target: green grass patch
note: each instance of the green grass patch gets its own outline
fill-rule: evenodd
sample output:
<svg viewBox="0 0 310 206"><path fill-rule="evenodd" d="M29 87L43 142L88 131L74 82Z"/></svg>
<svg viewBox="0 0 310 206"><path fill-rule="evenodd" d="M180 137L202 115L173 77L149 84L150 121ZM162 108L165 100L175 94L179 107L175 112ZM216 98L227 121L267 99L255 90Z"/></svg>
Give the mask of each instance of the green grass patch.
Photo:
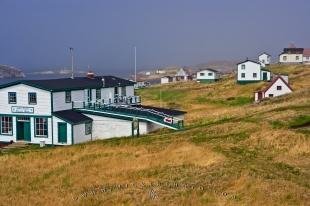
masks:
<svg viewBox="0 0 310 206"><path fill-rule="evenodd" d="M301 127L310 126L310 116L308 115L301 115L291 120L288 125L291 128L297 128Z"/></svg>
<svg viewBox="0 0 310 206"><path fill-rule="evenodd" d="M252 98L248 97L241 97L243 96L237 97L231 97L224 99L212 99L208 97L204 96L201 96L196 98L196 102L200 104L206 103L219 105L224 106L241 106L246 105L252 103Z"/></svg>

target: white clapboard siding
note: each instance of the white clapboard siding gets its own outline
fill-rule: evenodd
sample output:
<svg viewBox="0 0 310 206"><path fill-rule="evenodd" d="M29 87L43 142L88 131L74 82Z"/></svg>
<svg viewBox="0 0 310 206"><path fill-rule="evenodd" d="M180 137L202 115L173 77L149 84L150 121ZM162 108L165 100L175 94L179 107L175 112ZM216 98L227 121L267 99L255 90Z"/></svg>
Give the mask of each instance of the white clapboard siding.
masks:
<svg viewBox="0 0 310 206"><path fill-rule="evenodd" d="M34 113L30 114L33 115L51 115L51 92L47 91L33 87L27 85L21 84L17 84L19 85L15 85L8 87L0 89L0 98L4 103L0 104L0 114L17 114L11 112L11 108L12 106L25 107L30 107L34 108ZM29 105L28 100L28 93L30 92L35 92L37 95L37 104L33 105ZM8 104L8 92L16 92L17 99L17 103L15 104Z"/></svg>
<svg viewBox="0 0 310 206"><path fill-rule="evenodd" d="M66 103L65 98L65 93L64 91L62 92L54 92L53 95L53 111L58 111L72 109L72 103ZM82 90L74 90L72 91L71 92L71 101L83 101L84 97L84 91Z"/></svg>
<svg viewBox="0 0 310 206"><path fill-rule="evenodd" d="M71 136L72 129L72 125L54 116L53 117L53 143L56 145L71 145L72 143L72 134ZM58 139L58 124L59 122L63 123L67 123L67 143L63 143L58 141L59 137Z"/></svg>
<svg viewBox="0 0 310 206"><path fill-rule="evenodd" d="M81 124L75 125L73 127L73 138L74 144L80 143L84 142L89 141L92 139L92 135L91 134L87 135L85 135L85 123Z"/></svg>
<svg viewBox="0 0 310 206"><path fill-rule="evenodd" d="M283 79L278 78L276 82L274 83L273 84L265 93L265 97L269 97L269 96L271 93L274 97L279 96L290 93L292 92L290 88L281 80ZM277 90L277 86L281 86L282 89L281 90Z"/></svg>
<svg viewBox="0 0 310 206"><path fill-rule="evenodd" d="M248 61L241 64L238 64L238 81L257 81L261 80L261 68L260 64L255 63L250 61ZM257 76L254 79L253 74L254 73L256 73ZM241 74L244 73L245 73L245 77L243 78ZM242 65L245 65L245 69L242 69Z"/></svg>

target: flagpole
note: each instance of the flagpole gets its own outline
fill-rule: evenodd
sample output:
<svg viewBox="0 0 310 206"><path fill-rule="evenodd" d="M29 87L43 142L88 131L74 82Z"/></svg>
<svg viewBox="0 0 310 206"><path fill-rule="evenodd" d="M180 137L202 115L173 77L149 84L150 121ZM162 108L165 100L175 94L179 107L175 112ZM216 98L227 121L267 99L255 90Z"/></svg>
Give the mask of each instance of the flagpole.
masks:
<svg viewBox="0 0 310 206"><path fill-rule="evenodd" d="M136 51L136 46L134 46L134 50L135 62L134 68L135 70L135 82L137 82L137 76L136 71L137 73L137 69L136 66L137 68L137 64Z"/></svg>
<svg viewBox="0 0 310 206"><path fill-rule="evenodd" d="M71 79L74 79L74 63L73 48L72 47L68 48L70 49L71 59Z"/></svg>

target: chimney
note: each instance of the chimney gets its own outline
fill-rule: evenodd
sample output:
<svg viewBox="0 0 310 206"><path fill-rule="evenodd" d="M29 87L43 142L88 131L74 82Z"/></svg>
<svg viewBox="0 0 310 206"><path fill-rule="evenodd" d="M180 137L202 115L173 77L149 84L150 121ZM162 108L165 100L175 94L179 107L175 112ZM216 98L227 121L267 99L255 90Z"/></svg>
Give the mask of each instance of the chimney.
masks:
<svg viewBox="0 0 310 206"><path fill-rule="evenodd" d="M90 71L86 74L86 77L90 79L94 79L95 77L95 76L94 72Z"/></svg>

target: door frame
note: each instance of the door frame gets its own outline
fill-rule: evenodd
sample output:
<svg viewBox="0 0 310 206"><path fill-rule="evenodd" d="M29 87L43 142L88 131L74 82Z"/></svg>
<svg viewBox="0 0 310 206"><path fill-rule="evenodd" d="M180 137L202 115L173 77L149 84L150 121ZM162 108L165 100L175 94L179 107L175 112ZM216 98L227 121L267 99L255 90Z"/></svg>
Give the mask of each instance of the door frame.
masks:
<svg viewBox="0 0 310 206"><path fill-rule="evenodd" d="M57 135L57 139L58 143L67 144L68 140L68 136L67 133L68 135L67 123L65 122L58 122L57 125L57 132L58 130ZM60 126L64 126L66 133L65 132L66 141L60 141L60 133L61 135L60 130Z"/></svg>
<svg viewBox="0 0 310 206"><path fill-rule="evenodd" d="M23 121L19 121L18 117L16 117L16 141L26 141L31 142L31 122L30 117L26 116L24 117L29 118L29 120ZM19 132L20 134L18 126L19 124L23 125L23 136L22 138L24 139L19 139ZM25 125L29 126L27 128L29 136L30 137L25 137Z"/></svg>

